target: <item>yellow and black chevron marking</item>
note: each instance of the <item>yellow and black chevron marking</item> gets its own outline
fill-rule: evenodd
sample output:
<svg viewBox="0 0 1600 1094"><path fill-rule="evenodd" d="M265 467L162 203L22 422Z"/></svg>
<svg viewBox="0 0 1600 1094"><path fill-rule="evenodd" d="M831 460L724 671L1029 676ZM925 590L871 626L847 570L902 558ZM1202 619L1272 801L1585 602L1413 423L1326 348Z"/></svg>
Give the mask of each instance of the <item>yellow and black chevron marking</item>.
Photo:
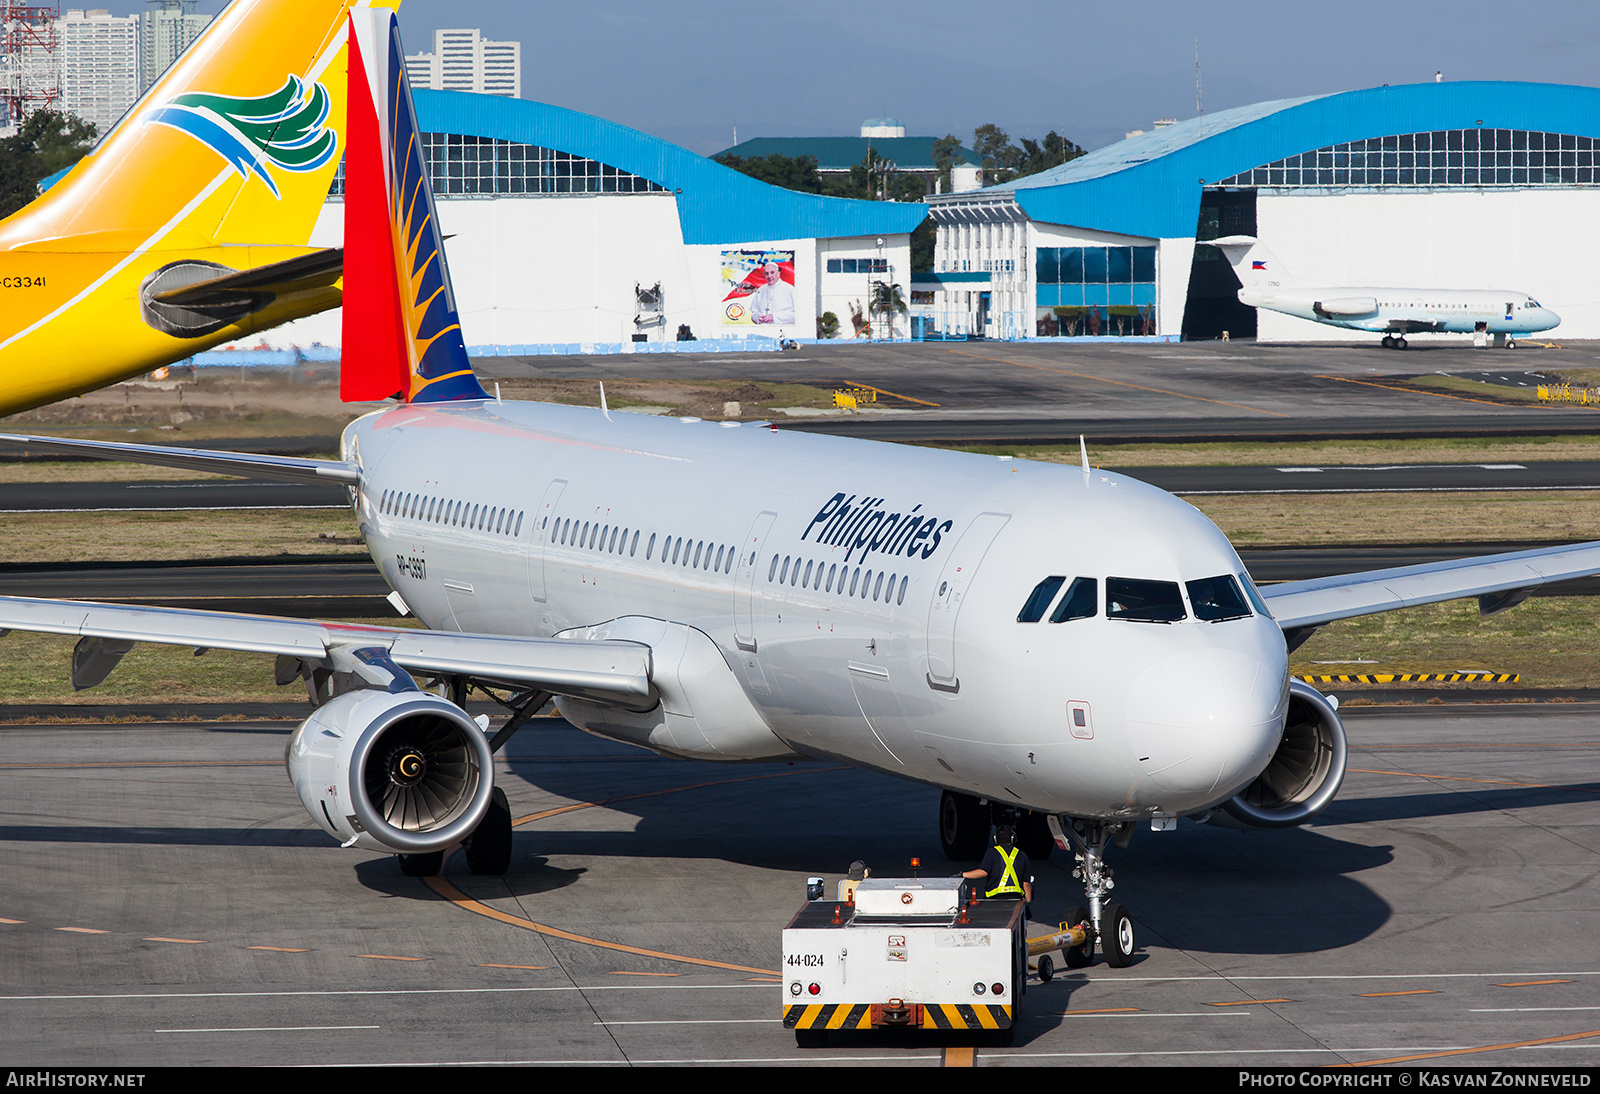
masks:
<svg viewBox="0 0 1600 1094"><path fill-rule="evenodd" d="M928 1004L923 1007L923 1029L1003 1029L1012 1026L1010 1005L992 1004Z"/></svg>
<svg viewBox="0 0 1600 1094"><path fill-rule="evenodd" d="M786 1029L871 1029L871 1005L864 1003L851 1004L802 1004L784 1006L783 1024Z"/></svg>
<svg viewBox="0 0 1600 1094"><path fill-rule="evenodd" d="M1011 1006L996 1004L924 1004L922 1010L922 1028L959 1030L976 1029L1006 1029L1012 1024ZM783 1025L789 1029L871 1029L871 1005L864 1003L851 1004L800 1004L784 1006Z"/></svg>
<svg viewBox="0 0 1600 1094"><path fill-rule="evenodd" d="M1513 683L1520 682L1520 674L1468 673L1397 674L1388 673L1333 675L1302 674L1294 677L1308 683L1376 683L1415 682L1480 682Z"/></svg>

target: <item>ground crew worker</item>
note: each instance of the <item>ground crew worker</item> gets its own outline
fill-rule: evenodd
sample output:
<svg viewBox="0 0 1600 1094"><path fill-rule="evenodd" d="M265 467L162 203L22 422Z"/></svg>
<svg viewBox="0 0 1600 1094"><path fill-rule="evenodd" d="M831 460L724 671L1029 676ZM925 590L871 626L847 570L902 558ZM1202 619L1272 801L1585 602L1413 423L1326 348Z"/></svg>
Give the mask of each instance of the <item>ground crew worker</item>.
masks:
<svg viewBox="0 0 1600 1094"><path fill-rule="evenodd" d="M1014 847L1015 835L1013 826L1004 823L996 829L996 842L987 852L979 867L962 873L962 877L969 879L987 878L985 896L989 898L1022 899L1031 904L1033 892L1033 878L1031 862L1025 852Z"/></svg>

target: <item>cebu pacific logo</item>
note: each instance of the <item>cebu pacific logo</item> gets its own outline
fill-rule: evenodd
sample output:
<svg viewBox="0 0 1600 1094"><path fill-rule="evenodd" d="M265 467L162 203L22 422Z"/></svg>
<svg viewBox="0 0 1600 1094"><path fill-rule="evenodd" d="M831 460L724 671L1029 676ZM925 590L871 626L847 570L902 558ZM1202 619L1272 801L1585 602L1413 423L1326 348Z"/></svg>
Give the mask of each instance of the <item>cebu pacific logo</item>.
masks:
<svg viewBox="0 0 1600 1094"><path fill-rule="evenodd" d="M182 94L151 112L145 123L166 125L192 136L223 158L245 180L253 173L263 181L275 197L281 197L278 186L266 168L267 163L287 172L303 173L316 170L331 161L339 146L336 132L325 125L330 109L330 95L322 83L311 83L309 91L300 77L290 74L279 91L256 98L194 92Z"/></svg>

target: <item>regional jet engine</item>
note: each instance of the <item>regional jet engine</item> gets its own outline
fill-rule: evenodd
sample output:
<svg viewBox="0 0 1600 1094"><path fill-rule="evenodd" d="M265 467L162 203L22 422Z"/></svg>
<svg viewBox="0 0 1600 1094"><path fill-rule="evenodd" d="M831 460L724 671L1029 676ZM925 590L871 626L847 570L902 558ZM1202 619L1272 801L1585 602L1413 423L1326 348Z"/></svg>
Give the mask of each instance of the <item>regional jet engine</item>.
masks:
<svg viewBox="0 0 1600 1094"><path fill-rule="evenodd" d="M1341 786L1346 766L1346 735L1333 703L1303 681L1291 680L1289 705L1283 738L1263 773L1221 807L1221 811L1238 826L1252 828L1286 828L1304 824L1319 814L1333 799ZM1213 823L1223 817L1214 814Z"/></svg>
<svg viewBox="0 0 1600 1094"><path fill-rule="evenodd" d="M400 854L422 854L442 849L471 835L491 805L492 760L485 734L462 709L436 696L414 690L394 692L365 689L339 695L317 709L293 734L286 751L286 769L304 806L329 834L346 846Z"/></svg>

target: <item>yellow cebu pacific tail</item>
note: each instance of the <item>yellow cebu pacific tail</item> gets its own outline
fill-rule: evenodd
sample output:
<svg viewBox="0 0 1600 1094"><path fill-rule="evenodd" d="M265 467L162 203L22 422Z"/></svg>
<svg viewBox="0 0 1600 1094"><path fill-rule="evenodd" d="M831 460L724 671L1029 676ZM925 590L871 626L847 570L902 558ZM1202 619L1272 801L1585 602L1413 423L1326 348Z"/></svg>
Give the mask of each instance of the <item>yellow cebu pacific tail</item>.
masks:
<svg viewBox="0 0 1600 1094"><path fill-rule="evenodd" d="M224 342L341 304L342 251L307 246L345 147L347 20L352 7L396 8L400 0L235 0L94 149L41 197L0 224L0 415L28 409L150 371Z"/></svg>

